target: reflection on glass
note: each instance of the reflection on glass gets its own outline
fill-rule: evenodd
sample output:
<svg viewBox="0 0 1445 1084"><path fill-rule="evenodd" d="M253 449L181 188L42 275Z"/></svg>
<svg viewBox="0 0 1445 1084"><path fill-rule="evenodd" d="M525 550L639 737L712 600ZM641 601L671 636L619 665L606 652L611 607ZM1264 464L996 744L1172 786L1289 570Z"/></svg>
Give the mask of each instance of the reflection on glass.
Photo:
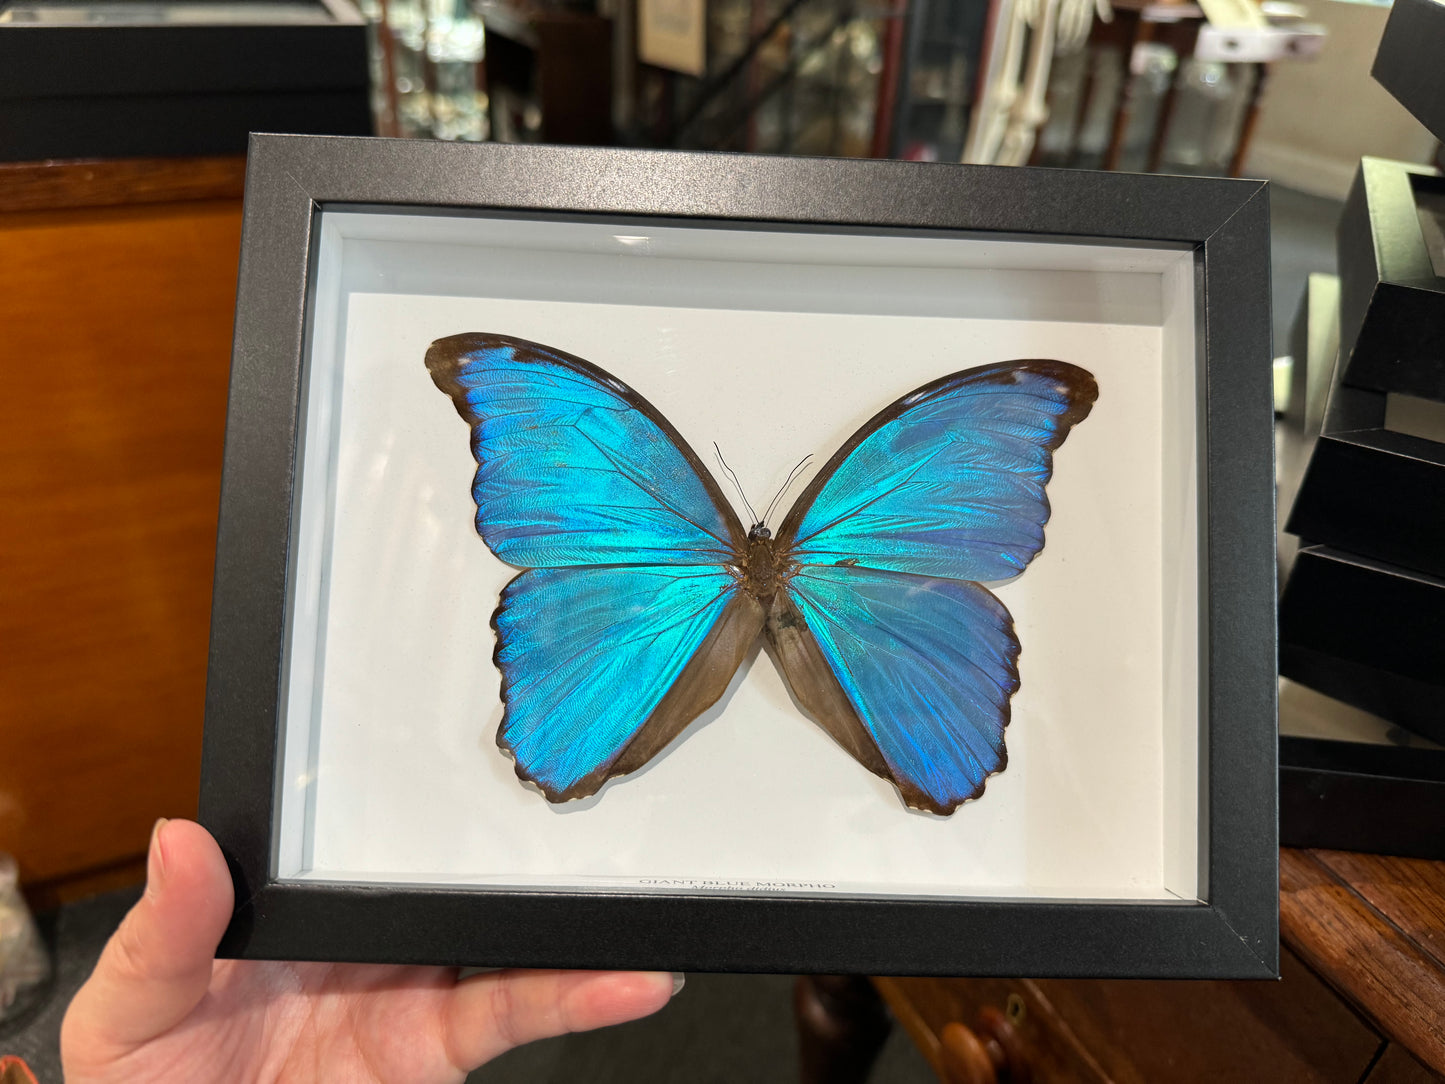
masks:
<svg viewBox="0 0 1445 1084"><path fill-rule="evenodd" d="M373 107L379 133L407 137L470 141L485 140L493 136L488 97L482 82L486 35L482 19L466 0L359 0L367 23L374 92Z"/></svg>
<svg viewBox="0 0 1445 1084"><path fill-rule="evenodd" d="M871 151L878 81L882 66L882 16L859 17L854 6L833 0L819 0L786 10L781 0L718 0L710 5L708 75L701 81L678 76L654 77L643 85L642 113L664 117L664 127L653 136L661 144L700 148L806 154L867 156ZM673 131L665 130L668 113Z"/></svg>
<svg viewBox="0 0 1445 1084"><path fill-rule="evenodd" d="M391 111L391 104L387 86L389 66L385 54L390 45L383 40L383 14L380 0L358 0L358 7L366 26L369 86L371 91L370 102L377 133L390 134L395 131L396 123Z"/></svg>
<svg viewBox="0 0 1445 1084"><path fill-rule="evenodd" d="M975 94L989 5L950 3L945 0L914 0L909 9L904 50L890 142L890 155L914 160L957 161L962 151Z"/></svg>

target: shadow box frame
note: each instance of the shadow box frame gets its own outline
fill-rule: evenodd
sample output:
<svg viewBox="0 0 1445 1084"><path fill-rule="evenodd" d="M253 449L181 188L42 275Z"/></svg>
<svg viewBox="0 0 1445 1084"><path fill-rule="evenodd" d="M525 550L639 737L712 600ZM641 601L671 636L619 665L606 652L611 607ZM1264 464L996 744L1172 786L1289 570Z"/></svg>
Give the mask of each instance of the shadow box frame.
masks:
<svg viewBox="0 0 1445 1084"><path fill-rule="evenodd" d="M828 973L1237 978L1278 975L1275 561L1267 188L1263 182L1033 169L332 137L253 135L250 148L214 590L199 820L217 837L233 874L237 906L219 951L229 957L503 966ZM1197 563L1188 565L1195 629L1197 728L1191 734L1195 898L1163 902L1116 898L748 893L726 889L649 892L354 880L299 880L278 875L289 623L294 605L308 372L323 217L330 213L523 218L692 227L958 238L1177 252L1194 368L1178 377L1190 415L1191 526ZM464 430L453 414L454 438L464 460Z"/></svg>

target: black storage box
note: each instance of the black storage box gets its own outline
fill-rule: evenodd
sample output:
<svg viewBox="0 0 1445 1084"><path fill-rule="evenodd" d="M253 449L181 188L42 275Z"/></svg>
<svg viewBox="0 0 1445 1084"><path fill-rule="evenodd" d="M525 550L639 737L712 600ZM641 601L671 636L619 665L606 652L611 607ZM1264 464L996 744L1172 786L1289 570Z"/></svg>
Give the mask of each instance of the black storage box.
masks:
<svg viewBox="0 0 1445 1084"><path fill-rule="evenodd" d="M1345 363L1344 382L1352 386L1445 401L1445 279L1436 263L1445 260L1445 252L1432 253L1427 236L1438 232L1445 213L1445 181L1433 169L1365 156L1357 174L1339 224L1337 238L1339 273L1342 281L1340 342Z"/></svg>
<svg viewBox="0 0 1445 1084"><path fill-rule="evenodd" d="M1282 845L1364 851L1445 860L1445 819L1439 815L1445 807L1445 750L1418 748L1282 735L1280 741L1280 833Z"/></svg>
<svg viewBox="0 0 1445 1084"><path fill-rule="evenodd" d="M1291 357L1290 388L1283 418L1289 430L1311 440L1319 435L1339 347L1339 314L1340 284L1338 276L1321 273L1310 273L1289 333L1288 346Z"/></svg>
<svg viewBox="0 0 1445 1084"><path fill-rule="evenodd" d="M337 134L371 133L365 24L349 0L295 0L265 5L207 0L155 4L141 0L9 0L0 0L0 161L21 161L54 158L127 157L244 153L250 130Z"/></svg>
<svg viewBox="0 0 1445 1084"><path fill-rule="evenodd" d="M1445 820L1439 813L1445 806L1445 749L1373 715L1285 679L1280 682L1280 832L1282 845L1364 851L1445 860Z"/></svg>
<svg viewBox="0 0 1445 1084"><path fill-rule="evenodd" d="M1414 573L1314 544L1299 550L1279 605L1280 675L1390 720L1435 741L1445 740L1445 595L1445 580Z"/></svg>
<svg viewBox="0 0 1445 1084"><path fill-rule="evenodd" d="M1387 397L1384 393L1343 386L1337 378L1330 390L1320 432L1314 443L1285 527L1287 532L1311 543L1324 544L1406 569L1445 578L1445 444L1386 428Z"/></svg>
<svg viewBox="0 0 1445 1084"><path fill-rule="evenodd" d="M1277 501L1277 564L1280 582L1286 578L1299 546L1296 537L1284 529L1319 434L1338 354L1340 285L1337 276L1311 273L1290 330L1291 379L1288 400L1276 428Z"/></svg>
<svg viewBox="0 0 1445 1084"><path fill-rule="evenodd" d="M1442 62L1441 50L1445 45L1445 4L1437 0L1394 0L1371 73L1381 85L1439 139L1445 142L1445 66Z"/></svg>

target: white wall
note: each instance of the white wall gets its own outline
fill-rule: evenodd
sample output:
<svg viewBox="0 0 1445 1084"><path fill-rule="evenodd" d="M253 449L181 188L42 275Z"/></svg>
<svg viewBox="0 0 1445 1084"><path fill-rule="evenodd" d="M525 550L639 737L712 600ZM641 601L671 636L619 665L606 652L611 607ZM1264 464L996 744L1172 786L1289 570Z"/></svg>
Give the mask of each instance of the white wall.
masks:
<svg viewBox="0 0 1445 1084"><path fill-rule="evenodd" d="M1315 60L1281 62L1272 66L1259 125L1245 171L1246 176L1269 178L1299 190L1343 199L1363 154L1414 162L1428 162L1436 142L1428 132L1369 75L1389 11L1388 7L1335 0L1310 0L1308 21L1325 25L1330 33L1323 54Z"/></svg>

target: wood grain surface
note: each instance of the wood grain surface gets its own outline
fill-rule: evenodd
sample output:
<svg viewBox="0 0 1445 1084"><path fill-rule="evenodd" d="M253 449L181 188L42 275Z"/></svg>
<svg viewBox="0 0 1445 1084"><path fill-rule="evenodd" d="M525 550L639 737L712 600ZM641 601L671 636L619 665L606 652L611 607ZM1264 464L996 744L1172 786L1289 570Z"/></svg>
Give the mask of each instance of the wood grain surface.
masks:
<svg viewBox="0 0 1445 1084"><path fill-rule="evenodd" d="M1381 1084L1417 1084L1445 1080L1445 863L1356 853L1281 850L1281 982L874 978L875 986L943 1081L950 1079L938 1038L947 1026L972 1026L987 1004L1009 1014L1027 1049L1035 1080L1081 1084L1249 1080Z"/></svg>
<svg viewBox="0 0 1445 1084"><path fill-rule="evenodd" d="M1291 953L1281 952L1281 982L1243 981L1164 982L1117 980L1039 980L1037 986L1082 1043L1099 1059L1111 1081L1139 1084L1158 1081L1195 1082L1246 1080L1351 1084L1361 1078L1383 1045L1381 1039Z"/></svg>
<svg viewBox="0 0 1445 1084"><path fill-rule="evenodd" d="M0 163L0 213L37 210L174 202L192 200L241 199L245 168L245 156L220 156L203 158L90 160Z"/></svg>
<svg viewBox="0 0 1445 1084"><path fill-rule="evenodd" d="M1281 849L1281 939L1388 1037L1404 1045L1434 1072L1445 1073L1445 959L1440 954L1445 887L1445 863L1328 851L1302 851Z"/></svg>
<svg viewBox="0 0 1445 1084"><path fill-rule="evenodd" d="M1424 1066L1403 1047L1397 1044L1389 1044L1363 1084L1439 1084L1442 1077Z"/></svg>
<svg viewBox="0 0 1445 1084"><path fill-rule="evenodd" d="M1309 854L1345 882L1439 968L1445 971L1445 862L1348 852L1315 850Z"/></svg>
<svg viewBox="0 0 1445 1084"><path fill-rule="evenodd" d="M1073 1084L1147 1084L1159 1081L1206 1084L1232 1079L1354 1084L1364 1076L1383 1046L1382 1040L1288 951L1281 957L1282 982L1091 980L874 979L876 985L899 1021L943 1077L937 1036L951 1019L969 1024L987 1003L1007 1012L1010 997L1021 999L1018 1030L1029 1055L1035 1080Z"/></svg>
<svg viewBox="0 0 1445 1084"><path fill-rule="evenodd" d="M0 594L0 849L16 853L26 883L53 882L93 871L104 879L143 854L152 823L160 815L195 815L211 582L241 214L239 199L149 203L156 190L174 191L184 180L145 182L136 196L147 205L77 209L84 168L48 182L68 209L0 214L0 347L6 390L0 398ZM31 198L11 188L0 204L14 206ZM101 203L121 198L112 190L94 194Z"/></svg>
<svg viewBox="0 0 1445 1084"><path fill-rule="evenodd" d="M955 1021L971 1026L984 1006L991 1005L1008 1013L1011 998L1017 998L1012 1015L1017 1021L1016 1028L1029 1054L1033 1080L1050 1084L1107 1084L1109 1078L1103 1067L1030 980L878 977L872 980L897 1020L924 1055L942 1082L949 1079L940 1036L946 1026Z"/></svg>

